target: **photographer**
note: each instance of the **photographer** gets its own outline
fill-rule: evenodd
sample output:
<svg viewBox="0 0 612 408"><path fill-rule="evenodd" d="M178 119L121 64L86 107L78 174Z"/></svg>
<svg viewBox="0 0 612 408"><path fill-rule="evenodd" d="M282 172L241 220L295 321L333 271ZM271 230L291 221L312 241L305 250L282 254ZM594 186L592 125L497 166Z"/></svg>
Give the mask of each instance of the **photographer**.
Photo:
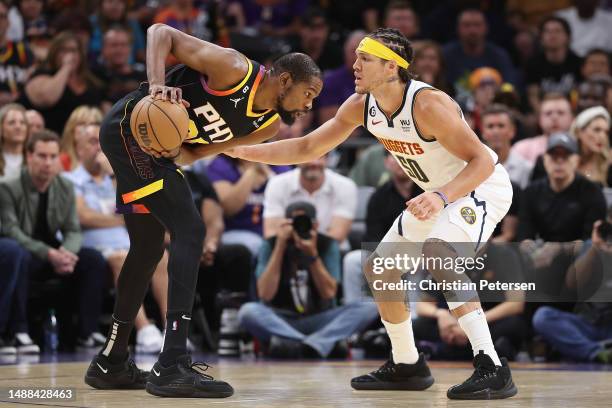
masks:
<svg viewBox="0 0 612 408"><path fill-rule="evenodd" d="M542 306L536 312L533 318L534 329L539 333L556 349L564 356L579 361L593 361L612 365L612 350L610 340L612 336L612 302L606 302L602 300L610 300L609 292L604 298L595 294L590 298L594 301L577 303L574 313L564 311L548 306ZM612 281L612 208L609 208L606 220L599 220L595 222L592 230L591 239L583 243L581 253L568 269L565 279L566 286L571 289L582 290L587 293L600 290L606 290ZM586 296L580 296L581 300Z"/></svg>
<svg viewBox="0 0 612 408"><path fill-rule="evenodd" d="M263 303L253 302L243 305L239 313L239 319L242 326L267 346L268 354L273 357L295 358L300 357L346 357L347 352L345 339L368 326L378 316L375 304L368 302L358 303L337 307L335 302L340 274L340 255L338 243L326 235L317 232L316 211L314 206L305 202L296 202L287 207L285 220L281 224L276 235L266 240L262 245L256 270L258 294Z"/></svg>

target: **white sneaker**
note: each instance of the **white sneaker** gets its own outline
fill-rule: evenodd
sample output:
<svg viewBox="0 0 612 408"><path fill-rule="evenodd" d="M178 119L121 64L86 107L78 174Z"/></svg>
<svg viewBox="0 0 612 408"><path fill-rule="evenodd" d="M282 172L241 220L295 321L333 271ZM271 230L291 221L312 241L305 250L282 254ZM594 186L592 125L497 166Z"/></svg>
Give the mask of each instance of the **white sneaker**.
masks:
<svg viewBox="0 0 612 408"><path fill-rule="evenodd" d="M152 354L156 354L160 352L162 348L163 344L163 338L162 334L158 328L154 324L150 324L137 331L136 338L136 353Z"/></svg>
<svg viewBox="0 0 612 408"><path fill-rule="evenodd" d="M0 338L0 356L16 356L17 352L16 346L15 348L13 342L14 341L9 341L5 340L1 335Z"/></svg>
<svg viewBox="0 0 612 408"><path fill-rule="evenodd" d="M18 354L40 354L40 349L38 345L34 343L28 333L15 333L15 343Z"/></svg>

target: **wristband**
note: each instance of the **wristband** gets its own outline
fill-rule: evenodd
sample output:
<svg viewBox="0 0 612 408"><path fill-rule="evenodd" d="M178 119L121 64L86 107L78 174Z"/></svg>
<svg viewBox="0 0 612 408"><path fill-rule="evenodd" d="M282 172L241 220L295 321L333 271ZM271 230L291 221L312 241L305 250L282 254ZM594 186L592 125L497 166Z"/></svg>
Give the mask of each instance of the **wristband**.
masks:
<svg viewBox="0 0 612 408"><path fill-rule="evenodd" d="M308 256L307 255L306 260L308 264L309 265L310 265L316 261L319 258L318 255L314 255L316 256Z"/></svg>
<svg viewBox="0 0 612 408"><path fill-rule="evenodd" d="M434 191L433 193L438 195L442 200L444 203L444 208L445 208L449 205L449 201L448 198L443 192L439 191Z"/></svg>

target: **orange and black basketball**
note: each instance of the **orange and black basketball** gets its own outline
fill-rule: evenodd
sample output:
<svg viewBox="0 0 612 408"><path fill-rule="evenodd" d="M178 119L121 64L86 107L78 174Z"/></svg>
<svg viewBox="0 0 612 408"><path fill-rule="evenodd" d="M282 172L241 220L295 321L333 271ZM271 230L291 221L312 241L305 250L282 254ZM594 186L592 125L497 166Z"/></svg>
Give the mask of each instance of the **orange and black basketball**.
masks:
<svg viewBox="0 0 612 408"><path fill-rule="evenodd" d="M172 151L179 147L187 136L189 128L189 118L186 108L181 104L174 103L154 98L149 95L140 100L133 109L130 120L130 127L133 135L140 146L159 152L168 151Z"/></svg>

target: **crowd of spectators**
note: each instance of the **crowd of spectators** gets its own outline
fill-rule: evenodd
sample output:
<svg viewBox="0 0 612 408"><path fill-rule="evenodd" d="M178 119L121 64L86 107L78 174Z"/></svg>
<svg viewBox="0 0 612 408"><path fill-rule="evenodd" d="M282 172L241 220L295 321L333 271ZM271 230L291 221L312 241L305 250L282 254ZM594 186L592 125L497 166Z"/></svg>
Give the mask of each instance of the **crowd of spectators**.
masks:
<svg viewBox="0 0 612 408"><path fill-rule="evenodd" d="M99 146L100 122L113 103L145 81L146 28L162 22L199 38L236 49L266 64L285 52L298 51L310 55L324 71L324 87L311 112L290 127L283 125L277 138L298 137L331 118L354 89L352 68L358 43L370 31L381 26L396 28L412 41L415 57L410 69L414 77L448 93L457 101L468 124L497 154L514 184L513 206L496 231L488 250L506 259L504 266L492 262L481 279L495 280L513 270L534 270L564 294L589 289L596 278L602 288L611 283L612 161L610 146L610 114L612 110L611 50L612 2L602 0L506 1L450 0L439 1L211 0L141 1L113 0L0 0L0 355L39 353L43 343L41 325L50 308L58 310L62 348L96 349L102 345L104 318L130 244L123 218L114 213L115 188L113 171ZM409 199L421 192L371 134L359 127L343 146L315 161L297 166L269 166L221 156L204 159L183 169L206 229L196 303L217 336L220 355L238 355L246 337L254 336L263 352L276 357L347 357L348 346L381 347L381 326L361 272L361 261L367 254L360 242L378 242ZM593 301L570 295L564 302L533 301L524 293L508 292L497 302L483 305L497 349L512 360L521 349L540 359L555 357L612 364L612 295ZM434 358L471 358L466 337L437 293L425 292L416 306L415 334L418 347ZM150 293L136 317L135 351L155 353L161 350L166 311L168 272L166 250L152 278ZM178 62L169 56L167 66Z"/></svg>

